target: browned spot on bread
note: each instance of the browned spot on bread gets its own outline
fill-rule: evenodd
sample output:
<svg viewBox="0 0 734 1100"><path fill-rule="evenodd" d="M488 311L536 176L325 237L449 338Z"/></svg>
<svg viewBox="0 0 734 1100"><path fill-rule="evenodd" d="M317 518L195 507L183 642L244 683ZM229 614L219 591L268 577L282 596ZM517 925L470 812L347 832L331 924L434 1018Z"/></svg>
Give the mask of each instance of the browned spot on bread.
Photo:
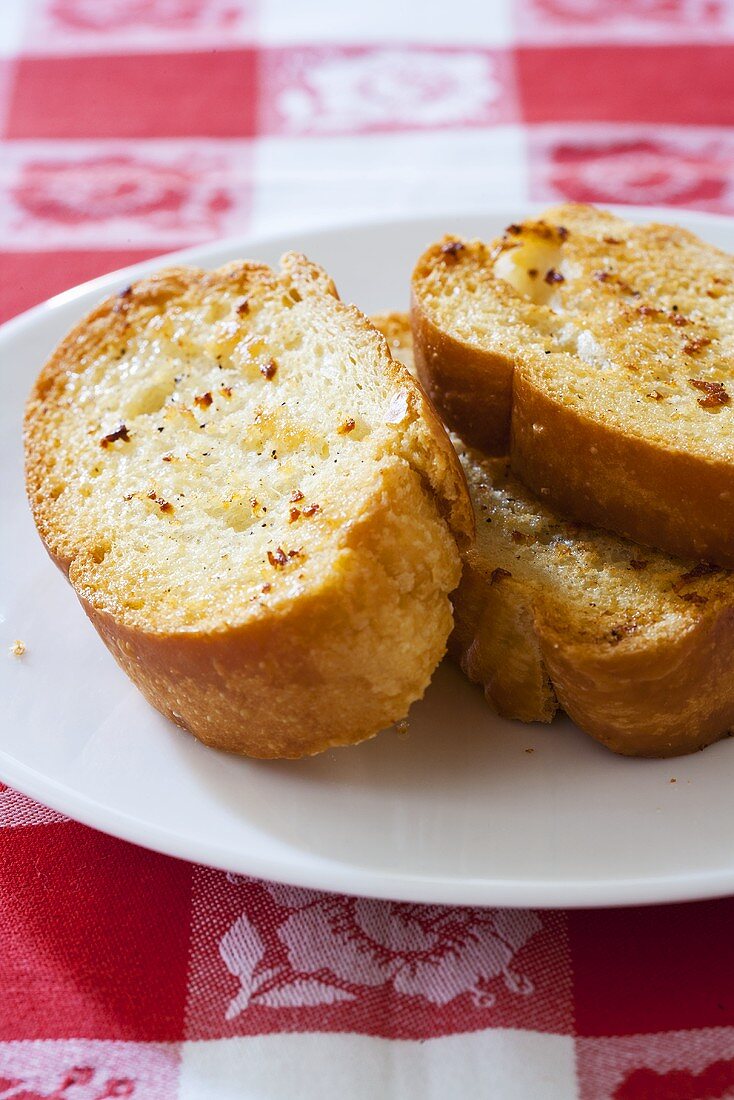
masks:
<svg viewBox="0 0 734 1100"><path fill-rule="evenodd" d="M703 408L714 408L728 404L730 401L730 397L725 388L723 383L698 379L689 379L689 383L695 388L705 394L705 396L697 399L699 405Z"/></svg>
<svg viewBox="0 0 734 1100"><path fill-rule="evenodd" d="M125 424L123 423L114 431L102 437L99 444L104 448L106 448L115 441L120 440L127 443L131 438Z"/></svg>
<svg viewBox="0 0 734 1100"><path fill-rule="evenodd" d="M560 284L565 282L564 276L554 268L549 268L544 277L544 282L549 285Z"/></svg>
<svg viewBox="0 0 734 1100"><path fill-rule="evenodd" d="M174 510L173 505L162 497L153 490L147 493L147 497L157 503L162 513L172 514Z"/></svg>
<svg viewBox="0 0 734 1100"><path fill-rule="evenodd" d="M211 406L213 399L210 392L204 392L206 393L194 397L194 403L202 409Z"/></svg>
<svg viewBox="0 0 734 1100"><path fill-rule="evenodd" d="M635 571L640 571L644 570L647 566L649 564L647 560L641 559L630 559L630 567Z"/></svg>
<svg viewBox="0 0 734 1100"><path fill-rule="evenodd" d="M491 583L500 583L503 579L511 577L511 572L503 568L499 567L493 570L491 574Z"/></svg>
<svg viewBox="0 0 734 1100"><path fill-rule="evenodd" d="M683 347L683 351L687 354L692 355L696 354L705 347L711 344L711 338L704 336L699 336L688 340Z"/></svg>
<svg viewBox="0 0 734 1100"><path fill-rule="evenodd" d="M609 633L612 644L618 644L623 638L635 633L639 628L639 623L633 622L620 624L611 628Z"/></svg>
<svg viewBox="0 0 734 1100"><path fill-rule="evenodd" d="M274 359L270 358L268 362L260 366L260 372L266 380L271 381L277 372L278 366Z"/></svg>
<svg viewBox="0 0 734 1100"><path fill-rule="evenodd" d="M337 428L338 434L342 435L347 434L352 431L356 427L355 422L353 418L349 417Z"/></svg>
<svg viewBox="0 0 734 1100"><path fill-rule="evenodd" d="M690 570L681 575L681 580L687 582L705 576L723 572L720 567L713 563L705 561L701 561Z"/></svg>

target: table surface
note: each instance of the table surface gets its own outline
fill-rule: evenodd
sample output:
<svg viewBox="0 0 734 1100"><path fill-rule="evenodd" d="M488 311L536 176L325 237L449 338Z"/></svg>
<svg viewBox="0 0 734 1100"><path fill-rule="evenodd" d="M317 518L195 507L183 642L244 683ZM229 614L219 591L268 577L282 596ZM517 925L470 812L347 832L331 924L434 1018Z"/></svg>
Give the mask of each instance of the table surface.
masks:
<svg viewBox="0 0 734 1100"><path fill-rule="evenodd" d="M734 6L722 0L468 0L354 5L315 0L5 0L0 5L0 311L5 318L84 279L175 248L232 234L511 201L570 200L670 205L734 213ZM666 1099L734 1096L734 901L642 909L554 912L465 909L395 904L322 894L239 877L150 853L67 820L7 788L0 788L0 1099L299 1098L443 1097Z"/></svg>

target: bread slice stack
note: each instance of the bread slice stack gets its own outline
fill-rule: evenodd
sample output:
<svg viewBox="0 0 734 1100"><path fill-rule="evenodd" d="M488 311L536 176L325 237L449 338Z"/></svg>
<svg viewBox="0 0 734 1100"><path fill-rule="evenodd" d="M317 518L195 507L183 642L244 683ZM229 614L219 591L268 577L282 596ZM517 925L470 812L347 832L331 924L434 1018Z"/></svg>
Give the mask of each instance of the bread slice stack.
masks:
<svg viewBox="0 0 734 1100"><path fill-rule="evenodd" d="M447 238L419 260L414 281L413 327L418 374L450 425L485 448L472 447L453 435L473 500L477 531L476 543L466 555L462 583L453 597L456 621L449 648L469 678L481 684L488 700L504 717L549 722L560 707L583 729L615 752L638 756L673 756L699 749L729 733L734 725L734 578L720 565L693 557L679 558L607 530L579 523L548 503L549 494L535 493L515 474L509 432L517 389L515 378L525 367L526 344L556 326L552 301L531 302L526 284L504 286L504 275L484 271L490 256L505 256L503 240L490 246ZM545 266L549 236L561 247L581 225L601 226L618 243L633 230L622 221L586 208L565 208L559 226L555 210L533 225L533 264L552 294L558 285ZM413 344L408 316L395 314L375 319L396 354L413 370ZM573 306L576 317L595 308L590 300ZM555 271L577 272L554 253ZM510 227L509 238L525 238L526 226ZM573 453L572 442L556 438L561 453ZM492 301L495 289L502 305Z"/></svg>
<svg viewBox="0 0 734 1100"><path fill-rule="evenodd" d="M298 254L287 254L279 270L239 261L219 269L171 268L139 281L100 305L63 340L33 386L25 421L27 491L39 533L114 657L153 705L210 746L259 757L298 757L366 739L402 717L425 690L447 647L501 715L548 723L560 707L604 745L626 755L671 756L703 747L734 729L734 408L734 259L670 225L639 226L586 206L563 206L509 228L491 244L445 236L419 259L412 282L412 314L368 319L341 301L327 273Z"/></svg>
<svg viewBox="0 0 734 1100"><path fill-rule="evenodd" d="M262 265L237 262L215 271L173 267L134 284L100 305L67 336L45 366L32 391L25 422L27 488L36 524L49 553L69 578L86 612L115 658L154 706L211 746L260 757L296 757L368 738L403 716L424 691L443 653L453 623L449 595L460 579L459 545L472 539L473 515L460 465L441 423L404 367L392 360L384 339L354 307L341 303L327 274L300 255L288 254L277 273Z"/></svg>

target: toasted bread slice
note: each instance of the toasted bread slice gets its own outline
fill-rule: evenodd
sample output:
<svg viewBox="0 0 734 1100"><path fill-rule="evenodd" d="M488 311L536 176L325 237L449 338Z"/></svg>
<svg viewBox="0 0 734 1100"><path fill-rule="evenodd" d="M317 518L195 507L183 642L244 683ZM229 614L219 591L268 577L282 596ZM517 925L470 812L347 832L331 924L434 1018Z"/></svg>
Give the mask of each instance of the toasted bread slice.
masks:
<svg viewBox="0 0 734 1100"><path fill-rule="evenodd" d="M413 321L418 373L445 422L470 444L495 455L509 452L513 471L531 488L566 516L612 529L618 533L678 555L707 559L734 567L734 449L731 444L734 410L734 259L682 229L656 224L640 226L587 206L569 205L549 210L540 220L509 226L502 238L489 245L449 238L429 249L419 261L413 279Z"/></svg>
<svg viewBox="0 0 734 1100"><path fill-rule="evenodd" d="M677 559L643 548L605 531L562 521L511 474L506 459L481 455L455 440L469 484L477 523L476 545L466 553L462 583L453 596L456 625L448 647L469 678L483 685L488 700L504 717L549 722L560 705L582 729L619 754L645 756L673 756L696 750L728 734L734 726L734 576L711 566ZM408 317L396 315L374 319L387 337L393 351L410 367L411 353Z"/></svg>
<svg viewBox="0 0 734 1100"><path fill-rule="evenodd" d="M453 624L448 593L459 583L460 563L455 538L469 539L474 523L463 475L445 431L406 370L391 359L383 338L354 307L343 304L325 273L298 255L285 256L280 275L261 265L236 262L214 272L176 267L142 280L100 305L66 337L44 368L29 399L25 427L28 493L41 539L73 585L87 613L116 659L155 707L211 746L260 757L295 757L367 738L401 717L427 686Z"/></svg>

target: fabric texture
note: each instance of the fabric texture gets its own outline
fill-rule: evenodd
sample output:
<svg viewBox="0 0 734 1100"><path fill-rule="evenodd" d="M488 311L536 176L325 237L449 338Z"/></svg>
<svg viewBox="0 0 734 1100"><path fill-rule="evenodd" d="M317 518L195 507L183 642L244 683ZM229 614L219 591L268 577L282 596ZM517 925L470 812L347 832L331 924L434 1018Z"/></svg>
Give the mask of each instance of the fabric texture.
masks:
<svg viewBox="0 0 734 1100"><path fill-rule="evenodd" d="M546 200L668 204L734 214L734 6L724 0L455 0L355 5L317 0L5 0L0 5L0 310L4 319L75 283L161 252L234 233L278 230L338 220L480 206ZM734 900L630 910L546 912L419 906L321 894L188 865L104 836L0 786L0 1100L209 1099L445 1098L475 1096L514 1100L709 1100L734 1096Z"/></svg>

